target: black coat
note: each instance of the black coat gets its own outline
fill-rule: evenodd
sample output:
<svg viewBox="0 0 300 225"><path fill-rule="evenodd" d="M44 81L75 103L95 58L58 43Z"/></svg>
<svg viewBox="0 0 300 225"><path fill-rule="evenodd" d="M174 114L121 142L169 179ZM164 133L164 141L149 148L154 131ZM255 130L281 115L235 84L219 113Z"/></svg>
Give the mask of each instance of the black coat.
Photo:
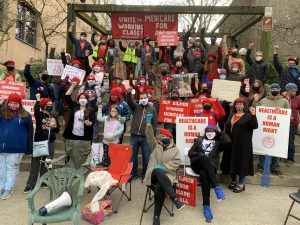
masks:
<svg viewBox="0 0 300 225"><path fill-rule="evenodd" d="M231 120L233 115L230 116L226 124L226 131L231 138L232 142L231 152L230 167L230 173L233 174L243 176L254 176L253 161L253 150L252 141L253 129L258 129L258 124L256 116L252 116L250 113L245 113L238 121L234 123L233 128L231 125Z"/></svg>
<svg viewBox="0 0 300 225"><path fill-rule="evenodd" d="M227 134L223 133L222 133L220 137L217 137L215 145L211 152L210 152L208 156L211 160L210 160L212 165L215 169L217 172L219 165L219 154L226 146L230 144L231 141ZM204 138L202 137L200 137L193 145L190 150L189 149L188 155L191 161L191 163L200 155L205 155L205 152L202 147L202 142Z"/></svg>
<svg viewBox="0 0 300 225"><path fill-rule="evenodd" d="M257 79L261 81L262 83L266 83L268 78L268 66L263 60L259 62L255 61L255 60L253 61L250 55L251 55L251 49L248 49L245 58L250 67L249 72L249 80L251 84L253 83L255 79Z"/></svg>

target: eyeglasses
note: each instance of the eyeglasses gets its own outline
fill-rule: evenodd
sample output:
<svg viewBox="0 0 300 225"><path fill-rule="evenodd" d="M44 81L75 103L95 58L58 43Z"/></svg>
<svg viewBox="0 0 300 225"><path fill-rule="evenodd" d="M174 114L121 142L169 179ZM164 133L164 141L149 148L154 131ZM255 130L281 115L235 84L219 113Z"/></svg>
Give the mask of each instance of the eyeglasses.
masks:
<svg viewBox="0 0 300 225"><path fill-rule="evenodd" d="M89 79L87 80L93 81L96 79Z"/></svg>

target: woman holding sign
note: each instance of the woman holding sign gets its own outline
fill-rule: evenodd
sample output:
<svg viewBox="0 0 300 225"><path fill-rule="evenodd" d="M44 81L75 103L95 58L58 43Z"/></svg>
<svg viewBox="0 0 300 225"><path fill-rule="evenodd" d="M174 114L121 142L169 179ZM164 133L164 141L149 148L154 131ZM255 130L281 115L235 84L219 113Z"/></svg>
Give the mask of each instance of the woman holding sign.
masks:
<svg viewBox="0 0 300 225"><path fill-rule="evenodd" d="M226 124L226 132L231 136L232 141L230 168L232 182L229 185L229 189L232 189L234 193L239 193L245 190L245 176L254 176L253 161L253 155L252 138L253 130L258 128L258 124L256 116L255 108L252 107L249 109L250 113L247 112L247 101L242 98L237 98L234 102L234 114L230 116ZM237 184L237 174L239 177L239 184Z"/></svg>

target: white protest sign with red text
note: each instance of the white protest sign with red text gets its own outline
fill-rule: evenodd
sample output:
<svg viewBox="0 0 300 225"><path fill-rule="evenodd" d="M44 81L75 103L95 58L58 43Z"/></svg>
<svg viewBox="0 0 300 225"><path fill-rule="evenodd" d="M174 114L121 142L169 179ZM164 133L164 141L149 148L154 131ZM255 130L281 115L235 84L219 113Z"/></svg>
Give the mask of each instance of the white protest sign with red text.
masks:
<svg viewBox="0 0 300 225"><path fill-rule="evenodd" d="M185 164L189 164L189 160L185 160L185 150L186 148L190 148L194 143L195 138L199 137L204 135L205 129L208 124L208 118L206 117L178 117L176 120L176 145L180 151L182 162L188 162Z"/></svg>
<svg viewBox="0 0 300 225"><path fill-rule="evenodd" d="M34 106L36 102L35 100L22 100L22 105L25 110L29 112L32 117L33 127L34 127L34 131L35 133L36 126L36 122L34 114Z"/></svg>
<svg viewBox="0 0 300 225"><path fill-rule="evenodd" d="M197 182L197 178L188 176L178 175L177 174L178 183L176 187L176 195L180 200L182 202L186 205L196 207L196 192Z"/></svg>
<svg viewBox="0 0 300 225"><path fill-rule="evenodd" d="M9 94L16 93L20 95L22 99L25 99L26 87L26 82L16 82L6 81L2 80L1 82L0 80L0 96L7 98Z"/></svg>
<svg viewBox="0 0 300 225"><path fill-rule="evenodd" d="M175 101L163 99L161 99L160 102L160 107L159 112L158 121L164 123L168 123L175 124L176 122L176 118L179 117L189 116L189 106L187 102Z"/></svg>
<svg viewBox="0 0 300 225"><path fill-rule="evenodd" d="M177 46L178 44L178 32L176 31L159 31L157 36L158 46Z"/></svg>
<svg viewBox="0 0 300 225"><path fill-rule="evenodd" d="M256 114L258 122L258 129L254 130L253 137L252 142L253 140L253 150L254 154L266 155L284 158L287 158L288 149L289 133L291 113L291 109L285 109L281 108L279 109L267 107L260 106L256 108Z"/></svg>
<svg viewBox="0 0 300 225"><path fill-rule="evenodd" d="M47 59L47 70L49 75L57 76L61 76L64 70L64 66L62 62L62 60L51 59Z"/></svg>
<svg viewBox="0 0 300 225"><path fill-rule="evenodd" d="M69 76L69 80L71 83L72 78L77 77L81 80L80 85L81 85L84 79L86 71L80 69L72 66L66 65L64 69L63 73L61 77L62 80L65 79L66 76Z"/></svg>

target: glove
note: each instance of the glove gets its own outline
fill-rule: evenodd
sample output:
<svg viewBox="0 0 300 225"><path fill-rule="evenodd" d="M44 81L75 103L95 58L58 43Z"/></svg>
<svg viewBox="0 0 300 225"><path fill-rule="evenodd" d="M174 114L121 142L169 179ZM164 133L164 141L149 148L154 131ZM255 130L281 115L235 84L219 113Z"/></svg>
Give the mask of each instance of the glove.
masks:
<svg viewBox="0 0 300 225"><path fill-rule="evenodd" d="M154 169L157 169L163 171L165 170L165 167L161 165L157 164L154 166Z"/></svg>
<svg viewBox="0 0 300 225"><path fill-rule="evenodd" d="M146 119L146 123L151 123L151 122L153 118L153 114L151 113L152 114L147 114L145 118Z"/></svg>

